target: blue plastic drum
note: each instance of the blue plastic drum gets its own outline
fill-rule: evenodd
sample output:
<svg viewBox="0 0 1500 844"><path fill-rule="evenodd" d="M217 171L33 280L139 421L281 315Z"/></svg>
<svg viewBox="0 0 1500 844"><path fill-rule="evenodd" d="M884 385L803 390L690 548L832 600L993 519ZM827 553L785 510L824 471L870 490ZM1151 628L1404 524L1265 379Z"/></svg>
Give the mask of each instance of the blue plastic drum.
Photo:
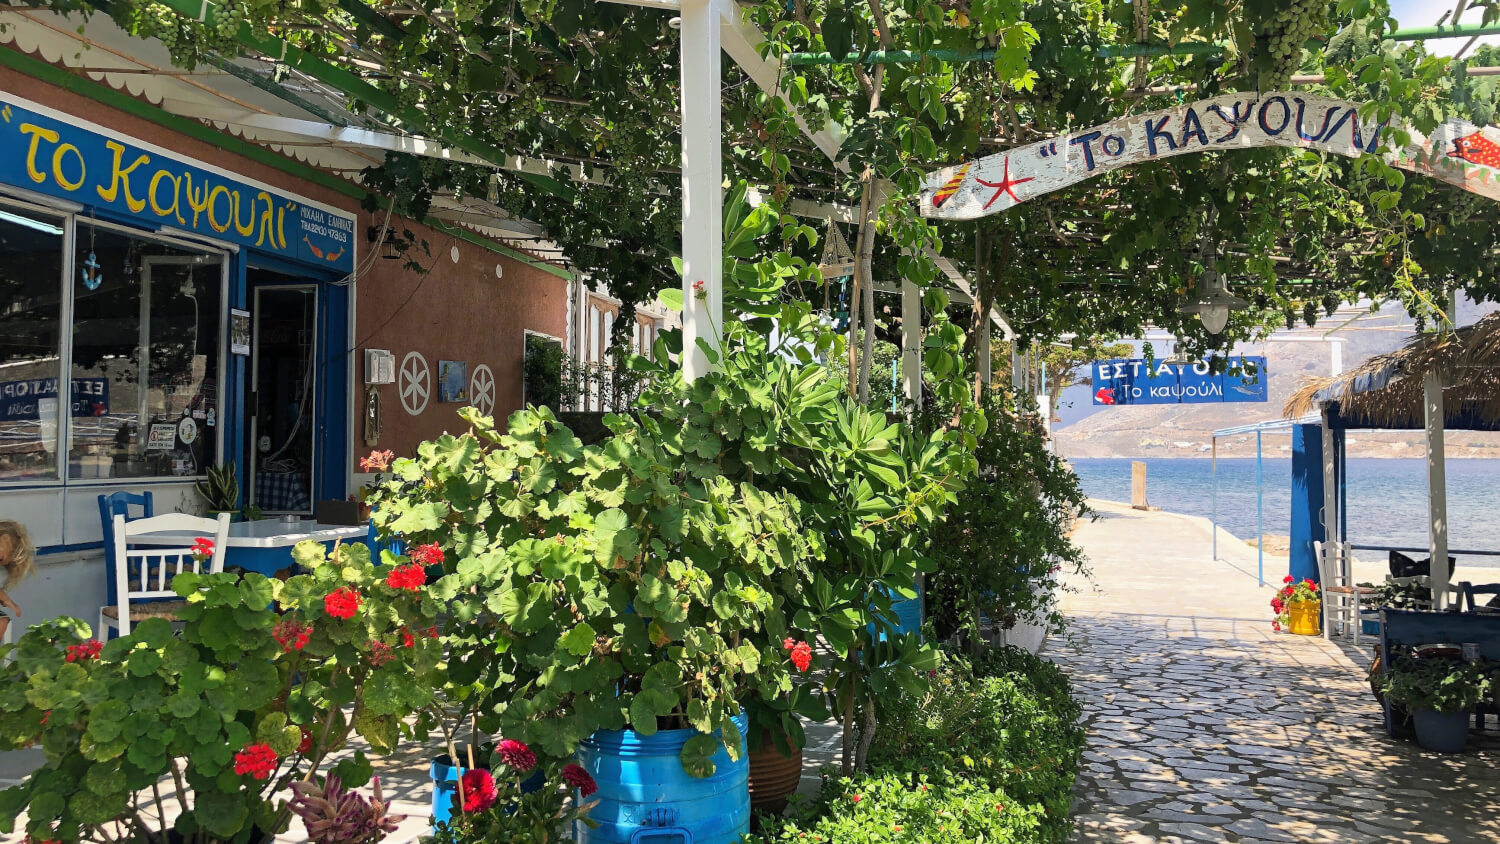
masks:
<svg viewBox="0 0 1500 844"><path fill-rule="evenodd" d="M467 769L453 765L449 756L445 754L433 759L430 768L430 776L433 782L432 813L434 827L451 819L458 791L458 780ZM544 772L540 768L520 784L523 795L538 791L545 783Z"/></svg>
<svg viewBox="0 0 1500 844"><path fill-rule="evenodd" d="M631 730L599 731L580 744L577 753L578 762L595 779L599 790L591 799L599 800L590 817L600 825L595 830L580 822L575 824L574 837L578 844L733 844L749 832L750 808L748 788L749 765L744 737L748 726L747 715L743 712L733 718L741 733L739 760L733 762L723 747L714 755L715 773L709 778L693 778L682 767L680 753L687 741L699 733L692 729L662 730L649 737Z"/></svg>

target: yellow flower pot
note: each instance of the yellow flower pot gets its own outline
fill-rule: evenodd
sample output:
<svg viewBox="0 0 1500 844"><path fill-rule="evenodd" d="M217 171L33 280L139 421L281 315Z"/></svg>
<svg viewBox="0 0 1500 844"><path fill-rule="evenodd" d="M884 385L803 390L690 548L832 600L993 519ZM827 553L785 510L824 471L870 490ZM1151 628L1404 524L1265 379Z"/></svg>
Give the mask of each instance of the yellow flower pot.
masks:
<svg viewBox="0 0 1500 844"><path fill-rule="evenodd" d="M1301 635L1315 636L1321 634L1321 601L1303 601L1289 604L1287 608L1289 619L1287 630L1291 633Z"/></svg>

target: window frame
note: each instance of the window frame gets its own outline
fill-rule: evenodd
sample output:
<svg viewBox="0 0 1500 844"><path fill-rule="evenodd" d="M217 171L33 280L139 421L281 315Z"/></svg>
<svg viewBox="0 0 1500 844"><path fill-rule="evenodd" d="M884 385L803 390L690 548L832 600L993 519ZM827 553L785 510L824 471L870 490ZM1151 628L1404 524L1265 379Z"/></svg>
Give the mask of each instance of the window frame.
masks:
<svg viewBox="0 0 1500 844"><path fill-rule="evenodd" d="M230 398L227 388L228 348L227 342L231 263L230 251L197 241L177 238L84 213L75 205L56 205L25 200L0 193L0 210L14 209L61 220L64 228L62 272L57 282L60 295L60 346L58 360L59 407L62 407L62 384L67 383L68 408L71 406L72 356L74 337L74 290L72 282L76 268L77 224L81 216L89 225L139 239L158 243L218 260L220 269L216 351L216 413L219 422L214 426L215 464L225 463L225 419ZM204 478L207 474L95 478L68 478L69 454L73 444L73 420L70 412L59 412L55 444L57 457L53 477L48 479L0 480L0 490L84 488L144 484L182 483Z"/></svg>

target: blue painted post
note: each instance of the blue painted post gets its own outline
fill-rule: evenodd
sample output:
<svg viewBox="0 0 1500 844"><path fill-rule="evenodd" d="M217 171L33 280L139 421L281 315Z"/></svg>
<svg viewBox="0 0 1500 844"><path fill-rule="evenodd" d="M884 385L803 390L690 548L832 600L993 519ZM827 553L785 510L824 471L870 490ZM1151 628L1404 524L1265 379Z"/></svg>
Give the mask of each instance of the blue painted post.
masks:
<svg viewBox="0 0 1500 844"><path fill-rule="evenodd" d="M1319 574L1313 542L1324 540L1324 530L1318 515L1323 506L1324 495L1323 482L1321 425L1296 425L1292 432L1292 459L1289 572L1297 580L1307 579L1318 580Z"/></svg>
<svg viewBox="0 0 1500 844"><path fill-rule="evenodd" d="M1257 430L1256 434L1257 438L1256 476L1257 484L1257 576L1259 585L1265 586L1264 568L1263 500L1262 432Z"/></svg>

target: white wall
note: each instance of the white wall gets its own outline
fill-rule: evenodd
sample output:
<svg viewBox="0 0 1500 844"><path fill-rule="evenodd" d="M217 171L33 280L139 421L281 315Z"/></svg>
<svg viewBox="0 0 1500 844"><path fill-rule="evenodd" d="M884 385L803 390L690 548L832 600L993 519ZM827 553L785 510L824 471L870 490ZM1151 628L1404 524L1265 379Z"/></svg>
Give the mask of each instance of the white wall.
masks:
<svg viewBox="0 0 1500 844"><path fill-rule="evenodd" d="M106 599L106 566L102 550L42 555L37 557L35 571L31 577L7 591L22 610L22 617L13 623L13 639L19 639L27 626L61 616L70 616L82 619L90 625L96 624L99 611Z"/></svg>

